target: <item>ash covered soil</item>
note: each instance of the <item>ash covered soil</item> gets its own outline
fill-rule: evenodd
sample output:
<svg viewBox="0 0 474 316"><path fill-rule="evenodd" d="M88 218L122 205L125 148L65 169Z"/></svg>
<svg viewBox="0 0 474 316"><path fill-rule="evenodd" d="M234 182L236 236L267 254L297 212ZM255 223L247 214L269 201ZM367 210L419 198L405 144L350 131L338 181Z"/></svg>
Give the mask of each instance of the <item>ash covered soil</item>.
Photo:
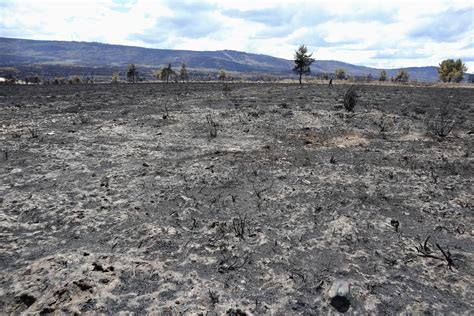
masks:
<svg viewBox="0 0 474 316"><path fill-rule="evenodd" d="M347 86L337 85L332 89L321 85L261 84L212 84L123 84L115 85L0 86L0 309L1 313L118 312L154 313L309 314L343 311L364 313L419 312L435 311L459 313L474 312L473 143L474 89L430 88L364 85L356 89L360 97L353 113L344 111L342 99ZM429 132L442 106L449 109L448 123L455 119L453 132L443 139ZM350 286L350 293L338 304L331 295L331 287L338 282Z"/></svg>

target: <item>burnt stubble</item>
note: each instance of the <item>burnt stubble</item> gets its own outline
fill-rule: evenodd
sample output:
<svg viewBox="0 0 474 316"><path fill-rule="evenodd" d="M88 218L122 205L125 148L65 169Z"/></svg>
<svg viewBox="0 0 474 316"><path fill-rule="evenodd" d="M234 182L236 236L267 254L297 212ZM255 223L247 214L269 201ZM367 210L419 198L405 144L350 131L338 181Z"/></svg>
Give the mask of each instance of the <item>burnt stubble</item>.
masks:
<svg viewBox="0 0 474 316"><path fill-rule="evenodd" d="M6 313L96 312L115 313L120 311L173 313L302 314L336 312L384 313L395 312L473 312L473 306L473 138L474 90L426 87L357 85L358 100L352 112L344 110L344 94L348 86L276 84L167 84L68 85L52 86L0 86L0 180L0 310ZM454 123L449 135L440 137L430 132L429 126L444 105L449 104L449 121ZM348 296L336 296L343 306L327 293L336 279L346 283Z"/></svg>

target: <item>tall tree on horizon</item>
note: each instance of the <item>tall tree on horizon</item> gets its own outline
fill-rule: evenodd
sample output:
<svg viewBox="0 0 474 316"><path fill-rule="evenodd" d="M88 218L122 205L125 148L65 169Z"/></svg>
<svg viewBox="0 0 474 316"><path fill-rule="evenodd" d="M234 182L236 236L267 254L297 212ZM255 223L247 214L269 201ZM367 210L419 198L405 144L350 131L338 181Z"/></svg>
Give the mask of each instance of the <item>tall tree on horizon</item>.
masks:
<svg viewBox="0 0 474 316"><path fill-rule="evenodd" d="M304 74L306 75L311 73L310 65L316 60L312 58L312 53L308 54L308 51L306 46L302 44L302 45L299 46L298 50L295 51L294 60L295 66L293 69L294 72L299 75L299 84L302 84L302 75Z"/></svg>
<svg viewBox="0 0 474 316"><path fill-rule="evenodd" d="M345 70L341 68L337 69L336 68L335 74L336 78L340 80L344 80L346 76Z"/></svg>
<svg viewBox="0 0 474 316"><path fill-rule="evenodd" d="M409 74L406 70L402 69L400 69L398 74L395 76L394 81L397 82L407 82L409 78Z"/></svg>
<svg viewBox="0 0 474 316"><path fill-rule="evenodd" d="M220 69L218 76L218 80L221 81L225 81L226 77L226 71L225 73L224 69Z"/></svg>
<svg viewBox="0 0 474 316"><path fill-rule="evenodd" d="M165 79L168 84L171 75L176 75L176 73L172 68L171 64L169 63L167 67L165 67L160 71L159 75L164 82Z"/></svg>
<svg viewBox="0 0 474 316"><path fill-rule="evenodd" d="M464 74L467 70L466 66L461 59L453 60L455 59L447 59L442 61L439 65L438 69L438 73L441 81L445 82L449 82L453 81L457 83L463 81Z"/></svg>
<svg viewBox="0 0 474 316"><path fill-rule="evenodd" d="M183 62L181 66L180 73L180 78L184 83L188 78L188 73L186 68L186 64Z"/></svg>
<svg viewBox="0 0 474 316"><path fill-rule="evenodd" d="M138 76L137 66L136 68L135 64L129 64L127 72L127 77L130 82L135 83L136 80Z"/></svg>

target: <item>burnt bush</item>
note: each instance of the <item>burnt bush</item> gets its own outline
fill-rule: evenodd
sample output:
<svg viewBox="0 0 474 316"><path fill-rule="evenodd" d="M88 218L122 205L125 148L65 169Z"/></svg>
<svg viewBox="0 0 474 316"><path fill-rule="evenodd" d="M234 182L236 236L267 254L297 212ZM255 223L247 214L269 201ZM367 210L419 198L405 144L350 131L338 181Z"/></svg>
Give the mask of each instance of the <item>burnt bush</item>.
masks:
<svg viewBox="0 0 474 316"><path fill-rule="evenodd" d="M427 127L429 132L434 135L443 138L447 137L452 131L456 124L456 120L452 119L452 114L447 106L442 106L436 115L427 121Z"/></svg>
<svg viewBox="0 0 474 316"><path fill-rule="evenodd" d="M438 99L434 99L432 102L438 103L438 111L427 111L428 116L426 121L427 125L427 129L429 133L440 138L444 138L451 134L453 130L466 127L465 123L467 122L469 116L463 115L459 115L459 110L467 110L469 107L469 103L462 97L460 89L452 89L449 94Z"/></svg>
<svg viewBox="0 0 474 316"><path fill-rule="evenodd" d="M343 101L344 103L344 107L347 111L352 112L357 102L358 97L355 86L350 86L345 92Z"/></svg>

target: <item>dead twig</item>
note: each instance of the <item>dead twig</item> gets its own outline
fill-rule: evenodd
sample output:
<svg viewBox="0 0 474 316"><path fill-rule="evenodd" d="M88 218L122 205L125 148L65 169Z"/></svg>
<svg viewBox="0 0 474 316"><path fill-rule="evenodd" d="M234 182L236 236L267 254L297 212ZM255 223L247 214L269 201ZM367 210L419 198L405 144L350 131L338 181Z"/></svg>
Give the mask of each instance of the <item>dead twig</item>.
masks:
<svg viewBox="0 0 474 316"><path fill-rule="evenodd" d="M212 291L211 289L207 290L209 291L209 296L211 300L211 304L214 305L218 303L219 301L219 297L217 293Z"/></svg>
<svg viewBox="0 0 474 316"><path fill-rule="evenodd" d="M238 218L234 218L232 222L232 226L235 233L236 237L239 237L241 239L245 239L245 232L247 221L247 214L243 217L239 214L238 213Z"/></svg>
<svg viewBox="0 0 474 316"><path fill-rule="evenodd" d="M230 271L233 271L242 268L249 260L249 255L246 255L243 259L243 260L238 256L233 255L229 256L226 256L224 251L221 252L221 253L223 257L219 264L218 272L223 273Z"/></svg>
<svg viewBox="0 0 474 316"><path fill-rule="evenodd" d="M29 131L32 139L37 138L38 138L39 135L36 129L34 128L27 127L27 128Z"/></svg>
<svg viewBox="0 0 474 316"><path fill-rule="evenodd" d="M291 269L289 278L293 280L297 283L298 283L298 279L300 279L302 284L304 285L306 282L306 276L302 273L296 270L292 270Z"/></svg>
<svg viewBox="0 0 474 316"><path fill-rule="evenodd" d="M213 119L211 114L207 114L206 116L207 124L208 122L210 136L211 138L215 138L217 135L217 128L219 125Z"/></svg>
<svg viewBox="0 0 474 316"><path fill-rule="evenodd" d="M193 222L193 223L190 230L194 230L197 226L197 222L195 218L192 218Z"/></svg>
<svg viewBox="0 0 474 316"><path fill-rule="evenodd" d="M164 108L165 112L162 117L163 117L163 118L165 121L168 117L169 119L169 113L168 108L166 103L164 106Z"/></svg>
<svg viewBox="0 0 474 316"><path fill-rule="evenodd" d="M262 194L272 188L274 184L274 180L273 178L269 186L266 187L260 184L255 184L257 183L253 182L252 183L253 190L258 199L262 199Z"/></svg>
<svg viewBox="0 0 474 316"><path fill-rule="evenodd" d="M419 243L419 247L415 246L415 248L421 257L426 257L439 260L446 261L449 268L450 268L451 270L454 265L454 261L451 254L448 248L445 252L438 243L435 243L436 247L440 250L443 255L443 257L438 257L440 256L433 255L431 250L428 246L428 240L429 240L431 236L428 236L425 240L423 244Z"/></svg>
<svg viewBox="0 0 474 316"><path fill-rule="evenodd" d="M436 244L437 248L441 251L444 257L447 262L449 268L451 269L452 266L454 266L454 262L451 256L451 254L449 250L449 247L445 252L437 242Z"/></svg>

